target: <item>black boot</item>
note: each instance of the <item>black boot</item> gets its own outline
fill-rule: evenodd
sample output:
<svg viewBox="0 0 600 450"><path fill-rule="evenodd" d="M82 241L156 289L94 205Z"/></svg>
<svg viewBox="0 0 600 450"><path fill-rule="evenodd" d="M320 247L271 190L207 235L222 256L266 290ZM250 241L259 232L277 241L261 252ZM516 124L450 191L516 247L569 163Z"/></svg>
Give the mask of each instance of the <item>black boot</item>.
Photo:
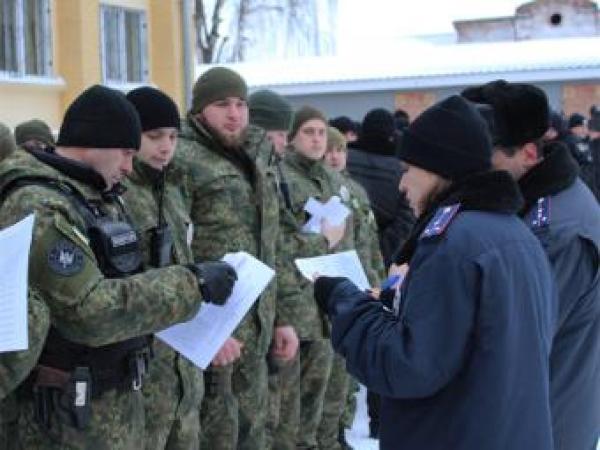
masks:
<svg viewBox="0 0 600 450"><path fill-rule="evenodd" d="M345 434L345 430L344 426L339 428L338 437L338 441L342 449L343 450L353 450L353 447L349 445L347 441L346 440Z"/></svg>

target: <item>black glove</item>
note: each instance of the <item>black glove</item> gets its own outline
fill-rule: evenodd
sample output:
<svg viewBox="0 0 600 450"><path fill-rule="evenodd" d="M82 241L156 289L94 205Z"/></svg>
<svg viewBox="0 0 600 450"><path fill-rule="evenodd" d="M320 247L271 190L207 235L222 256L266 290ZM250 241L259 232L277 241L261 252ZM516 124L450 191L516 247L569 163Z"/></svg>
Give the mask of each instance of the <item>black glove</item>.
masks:
<svg viewBox="0 0 600 450"><path fill-rule="evenodd" d="M231 294L234 284L237 279L237 275L234 268L229 263L218 261L220 262L210 262L191 264L187 266L197 277L200 292L204 301L218 305L223 305Z"/></svg>
<svg viewBox="0 0 600 450"><path fill-rule="evenodd" d="M314 284L314 297L321 311L328 315L328 305L330 300L331 294L334 289L340 282L347 281L347 278L341 277L332 277L322 276L318 277Z"/></svg>

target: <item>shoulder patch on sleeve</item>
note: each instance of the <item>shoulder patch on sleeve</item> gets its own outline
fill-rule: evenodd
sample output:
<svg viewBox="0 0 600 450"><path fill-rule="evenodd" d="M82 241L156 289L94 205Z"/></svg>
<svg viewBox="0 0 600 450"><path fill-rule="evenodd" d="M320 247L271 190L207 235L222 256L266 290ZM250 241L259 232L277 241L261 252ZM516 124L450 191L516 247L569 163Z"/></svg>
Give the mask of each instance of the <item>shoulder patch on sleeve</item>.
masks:
<svg viewBox="0 0 600 450"><path fill-rule="evenodd" d="M444 234L445 231L460 209L461 203L456 204L439 208L420 236L420 239L427 238Z"/></svg>
<svg viewBox="0 0 600 450"><path fill-rule="evenodd" d="M79 273L84 268L85 260L83 250L67 239L59 239L52 245L48 251L47 259L48 265L52 271L63 276L72 276Z"/></svg>
<svg viewBox="0 0 600 450"><path fill-rule="evenodd" d="M535 229L544 227L550 225L550 197L542 197L537 200L536 205L532 209L529 215L528 222L530 226Z"/></svg>

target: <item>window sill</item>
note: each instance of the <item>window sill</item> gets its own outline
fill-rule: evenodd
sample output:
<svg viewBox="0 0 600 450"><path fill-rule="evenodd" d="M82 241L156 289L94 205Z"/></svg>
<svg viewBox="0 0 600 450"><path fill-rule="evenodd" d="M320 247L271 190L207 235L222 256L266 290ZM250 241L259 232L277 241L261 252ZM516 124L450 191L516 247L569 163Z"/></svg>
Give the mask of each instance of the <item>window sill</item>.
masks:
<svg viewBox="0 0 600 450"><path fill-rule="evenodd" d="M53 90L63 90L66 85L65 81L60 77L44 76L34 76L28 75L22 76L14 75L4 72L0 72L0 85L20 87L32 87Z"/></svg>
<svg viewBox="0 0 600 450"><path fill-rule="evenodd" d="M127 83L115 82L105 81L103 84L107 87L120 91L126 94L130 91L137 88L147 86L153 86L153 84L148 82L131 83Z"/></svg>

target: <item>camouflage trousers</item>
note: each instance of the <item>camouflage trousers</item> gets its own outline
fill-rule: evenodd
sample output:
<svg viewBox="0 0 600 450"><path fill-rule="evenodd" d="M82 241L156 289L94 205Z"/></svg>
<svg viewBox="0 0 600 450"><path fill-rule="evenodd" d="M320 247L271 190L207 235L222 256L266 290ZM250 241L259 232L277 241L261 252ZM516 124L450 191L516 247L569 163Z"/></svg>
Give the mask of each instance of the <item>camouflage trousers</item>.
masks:
<svg viewBox="0 0 600 450"><path fill-rule="evenodd" d="M235 364L220 368L209 367L204 373L205 383L205 393L201 410L201 425L202 429L201 446L202 450L230 450L234 449L255 450L264 450L266 446L266 427L268 412L268 373L266 356L254 353L247 343L241 358Z"/></svg>
<svg viewBox="0 0 600 450"><path fill-rule="evenodd" d="M340 425L342 429L351 429L353 425L356 413L357 407L357 395L356 395L359 391L359 383L353 377L349 375L350 377L347 398L345 407L341 418Z"/></svg>
<svg viewBox="0 0 600 450"><path fill-rule="evenodd" d="M18 411L15 394L8 394L8 397L0 401L0 450L12 450L18 448L18 443L16 438L17 434L18 418Z"/></svg>
<svg viewBox="0 0 600 450"><path fill-rule="evenodd" d="M91 401L91 420L83 430L76 429L62 417L63 415L55 412L51 413L48 430L40 425L34 417L34 401L28 400L19 402L18 435L14 437L17 441L19 449L80 450L88 449L101 450L140 450L144 448L144 410L143 397L141 391L128 390L124 392L114 389L104 393L100 398Z"/></svg>
<svg viewBox="0 0 600 450"><path fill-rule="evenodd" d="M145 412L146 450L197 450L200 445L200 406L204 389L204 383L200 369L158 340L154 343L155 355L144 383L143 389Z"/></svg>
<svg viewBox="0 0 600 450"><path fill-rule="evenodd" d="M350 378L345 368L345 361L339 354L334 355L330 374L323 402L321 421L318 428L317 439L319 449L324 450L342 450L341 446L338 439L342 415L346 405Z"/></svg>
<svg viewBox="0 0 600 450"><path fill-rule="evenodd" d="M324 397L333 359L333 353L330 343L326 338L321 340L302 341L298 354L287 370L280 373L281 404L280 408L279 425L276 432L273 445L273 450L302 449L310 449L317 448L317 431L321 418Z"/></svg>

